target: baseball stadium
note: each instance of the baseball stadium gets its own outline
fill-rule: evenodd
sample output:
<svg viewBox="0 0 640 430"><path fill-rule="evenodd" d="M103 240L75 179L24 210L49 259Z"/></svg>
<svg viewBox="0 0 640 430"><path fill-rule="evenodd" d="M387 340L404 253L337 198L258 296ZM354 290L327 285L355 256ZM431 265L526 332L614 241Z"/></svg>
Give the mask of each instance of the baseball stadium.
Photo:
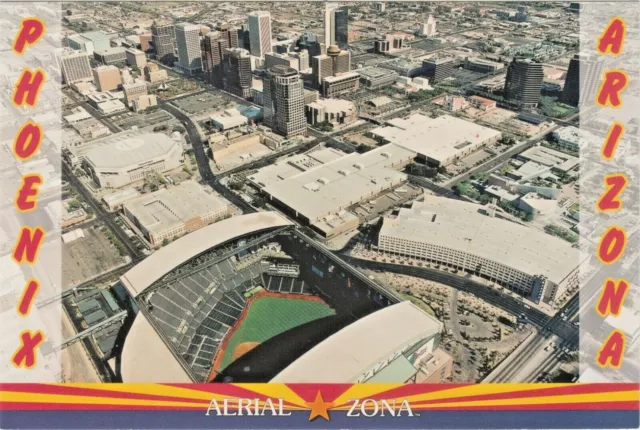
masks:
<svg viewBox="0 0 640 430"><path fill-rule="evenodd" d="M314 352L318 347L350 325L400 301L395 294L387 291L303 235L286 219L274 212L262 212L232 218L213 224L179 239L157 251L123 275L114 290L131 311L122 333L116 368L120 379L125 382L266 382L294 366L297 359ZM420 330L420 345L439 340L440 323L428 316L428 324ZM388 353L392 354L399 345L390 345ZM411 347L416 345L415 339L407 338Z"/></svg>

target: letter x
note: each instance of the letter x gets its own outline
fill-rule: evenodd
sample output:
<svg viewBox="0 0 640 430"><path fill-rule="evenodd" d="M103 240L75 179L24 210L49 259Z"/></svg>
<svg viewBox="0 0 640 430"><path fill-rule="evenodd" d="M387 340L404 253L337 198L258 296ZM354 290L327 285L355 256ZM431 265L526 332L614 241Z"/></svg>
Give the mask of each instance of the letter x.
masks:
<svg viewBox="0 0 640 430"><path fill-rule="evenodd" d="M41 331L37 331L33 334L28 330L21 333L20 337L21 339L21 345L11 358L13 363L17 368L23 367L28 369L33 367L36 362L36 356L35 349L44 341L44 337Z"/></svg>

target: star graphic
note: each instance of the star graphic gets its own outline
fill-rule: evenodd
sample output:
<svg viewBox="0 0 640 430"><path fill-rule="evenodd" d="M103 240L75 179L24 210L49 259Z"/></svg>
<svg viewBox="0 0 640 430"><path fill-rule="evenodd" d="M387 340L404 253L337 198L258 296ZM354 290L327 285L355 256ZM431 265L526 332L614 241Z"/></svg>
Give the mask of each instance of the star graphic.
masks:
<svg viewBox="0 0 640 430"><path fill-rule="evenodd" d="M306 402L306 406L310 408L310 412L309 421L313 421L316 417L320 416L326 420L330 422L328 411L334 404L330 402L325 402L320 391L318 391L315 400L312 402Z"/></svg>

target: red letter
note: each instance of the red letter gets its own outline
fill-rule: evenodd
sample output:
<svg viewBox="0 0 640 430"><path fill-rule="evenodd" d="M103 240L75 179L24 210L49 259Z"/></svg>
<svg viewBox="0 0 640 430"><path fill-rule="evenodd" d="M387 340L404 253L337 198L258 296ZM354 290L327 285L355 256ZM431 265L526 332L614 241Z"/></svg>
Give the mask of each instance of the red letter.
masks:
<svg viewBox="0 0 640 430"><path fill-rule="evenodd" d="M14 93L12 99L13 102L16 107L21 107L25 104L33 108L37 103L38 98L41 87L45 79L45 72L41 69L36 69L35 73L28 68L22 72L20 77L14 88Z"/></svg>
<svg viewBox="0 0 640 430"><path fill-rule="evenodd" d="M598 259L604 264L611 264L618 260L623 253L626 245L626 234L624 229L616 227L610 227L601 238L598 249Z"/></svg>
<svg viewBox="0 0 640 430"><path fill-rule="evenodd" d="M16 54L21 55L23 54L27 45L32 45L39 41L39 39L43 36L45 29L44 23L39 18L26 18L21 21L21 27L13 42L13 50Z"/></svg>
<svg viewBox="0 0 640 430"><path fill-rule="evenodd" d="M623 192L628 182L627 176L619 172L618 174L608 175L604 177L604 182L607 189L601 196L596 205L599 212L614 211L619 210L622 206L622 202L618 199L619 195Z"/></svg>
<svg viewBox="0 0 640 430"><path fill-rule="evenodd" d="M22 180L22 184L17 193L15 201L15 206L22 212L30 211L36 208L37 204L37 197L39 193L38 186L42 184L43 180L41 176L37 174L31 174L23 177Z"/></svg>
<svg viewBox="0 0 640 430"><path fill-rule="evenodd" d="M597 97L597 102L599 106L606 107L609 105L615 108L619 107L622 103L620 96L620 94L626 87L628 83L628 77L623 71L617 70L605 71L605 78L599 90Z"/></svg>
<svg viewBox="0 0 640 430"><path fill-rule="evenodd" d="M14 141L13 152L16 157L21 160L26 160L36 153L40 147L42 139L42 128L37 124L31 121L27 121L21 128Z"/></svg>
<svg viewBox="0 0 640 430"><path fill-rule="evenodd" d="M608 132L607 137L604 144L602 148L601 155L605 160L611 160L613 157L617 148L617 146L621 137L624 132L624 125L618 122L614 122L610 128Z"/></svg>
<svg viewBox="0 0 640 430"><path fill-rule="evenodd" d="M610 21L607 27L598 40L597 47L597 51L601 54L611 53L614 55L620 54L625 37L625 22L620 18L617 17Z"/></svg>
<svg viewBox="0 0 640 430"><path fill-rule="evenodd" d="M607 279L597 304L596 309L599 315L605 317L610 314L616 316L620 315L621 308L627 294L629 285L626 280L620 279L617 285L613 279Z"/></svg>
<svg viewBox="0 0 640 430"><path fill-rule="evenodd" d="M624 334L618 330L614 330L609 336L600 350L599 350L596 361L599 366L605 367L620 368L625 347L625 342L626 340Z"/></svg>
<svg viewBox="0 0 640 430"><path fill-rule="evenodd" d="M44 236L44 231L41 227L37 227L33 230L29 227L23 227L21 231L12 255L15 261L20 264L26 259L27 262L32 263L36 260L38 252Z"/></svg>
<svg viewBox="0 0 640 430"><path fill-rule="evenodd" d="M44 341L44 337L41 331L36 331L33 335L30 331L26 330L20 334L21 346L17 349L12 358L12 362L17 368L24 367L28 369L35 367L36 359L37 355L35 349Z"/></svg>
<svg viewBox="0 0 640 430"><path fill-rule="evenodd" d="M40 286L39 282L34 279L30 279L24 289L22 297L18 305L17 309L18 313L22 316L26 316L30 313L31 306L39 290Z"/></svg>

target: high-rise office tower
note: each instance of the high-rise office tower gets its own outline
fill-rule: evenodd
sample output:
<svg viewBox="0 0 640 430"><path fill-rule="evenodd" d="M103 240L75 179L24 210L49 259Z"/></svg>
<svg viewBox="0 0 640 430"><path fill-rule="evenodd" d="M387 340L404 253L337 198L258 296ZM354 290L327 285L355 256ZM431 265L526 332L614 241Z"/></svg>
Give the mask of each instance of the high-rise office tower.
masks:
<svg viewBox="0 0 640 430"><path fill-rule="evenodd" d="M220 88L223 86L223 70L222 66L223 54L226 49L233 48L237 48L239 43L237 30L227 25L222 25L219 31L212 31L206 34L201 41L203 71L205 72L205 77L208 82Z"/></svg>
<svg viewBox="0 0 640 430"><path fill-rule="evenodd" d="M181 69L190 74L192 74L202 70L202 56L200 40L200 26L189 23L180 23L175 26L176 39L178 48L178 64Z"/></svg>
<svg viewBox="0 0 640 430"><path fill-rule="evenodd" d="M249 98L251 94L252 79L251 58L250 54L247 50L240 48L230 48L223 51L223 83L225 91L244 98Z"/></svg>
<svg viewBox="0 0 640 430"><path fill-rule="evenodd" d="M349 9L345 7L338 8L338 7L327 4L325 8L324 17L324 39L325 46L338 45L341 49L345 49L348 44L348 23Z"/></svg>
<svg viewBox="0 0 640 430"><path fill-rule="evenodd" d="M587 103L594 100L600 83L603 68L603 64L600 58L582 54L576 54L570 61L565 81L562 97L564 103L574 106Z"/></svg>
<svg viewBox="0 0 640 430"><path fill-rule="evenodd" d="M256 12L248 15L248 20L250 43L250 51L251 55L261 57L268 53L272 52L271 25L270 12L261 11L263 12Z"/></svg>
<svg viewBox="0 0 640 430"><path fill-rule="evenodd" d="M155 22L151 25L152 37L152 43L154 47L156 55L156 59L164 63L172 66L176 58L176 53L177 45L174 26L171 24L158 26Z"/></svg>
<svg viewBox="0 0 640 430"><path fill-rule="evenodd" d="M288 137L298 135L302 135L306 133L306 122L304 110L304 93L303 82L296 70L282 65L278 65L269 69L263 83L264 117L264 122L276 132Z"/></svg>
<svg viewBox="0 0 640 430"><path fill-rule="evenodd" d="M429 15L427 20L426 23L422 24L422 26L420 30L420 34L421 36L430 37L435 35L436 33L436 22L435 18L431 15Z"/></svg>
<svg viewBox="0 0 640 430"><path fill-rule="evenodd" d="M335 16L334 12L336 7L331 5L327 3L325 4L324 19L324 43L328 46L335 44Z"/></svg>
<svg viewBox="0 0 640 430"><path fill-rule="evenodd" d="M508 66L504 92L505 99L515 102L522 108L535 107L539 103L541 87L544 76L542 64L529 59L515 58Z"/></svg>
<svg viewBox="0 0 640 430"><path fill-rule="evenodd" d="M89 61L89 58L86 52L77 52L69 48L65 48L60 55L60 67L63 77L65 83L69 85L78 82L88 81L92 80L93 76Z"/></svg>
<svg viewBox="0 0 640 430"><path fill-rule="evenodd" d="M335 29L335 44L337 44L340 49L347 49L348 45L348 29L349 7L342 7L334 11Z"/></svg>
<svg viewBox="0 0 640 430"><path fill-rule="evenodd" d="M312 57L312 79L313 87L317 89L321 88L322 80L325 78L333 75L333 62L332 58L327 55L320 55Z"/></svg>
<svg viewBox="0 0 640 430"><path fill-rule="evenodd" d="M439 82L447 78L452 76L454 71L454 59L450 57L446 58L431 58L427 60L423 61L423 65L425 72L425 76L428 77L430 82L435 83Z"/></svg>

